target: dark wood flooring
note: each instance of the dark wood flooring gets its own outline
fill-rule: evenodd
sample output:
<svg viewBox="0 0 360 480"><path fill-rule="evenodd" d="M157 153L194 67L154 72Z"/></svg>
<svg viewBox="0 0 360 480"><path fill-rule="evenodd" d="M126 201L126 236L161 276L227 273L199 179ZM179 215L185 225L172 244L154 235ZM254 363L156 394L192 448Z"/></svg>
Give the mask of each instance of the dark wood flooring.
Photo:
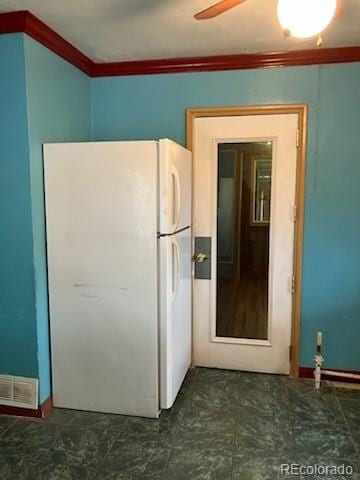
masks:
<svg viewBox="0 0 360 480"><path fill-rule="evenodd" d="M263 339L267 339L268 299L268 282L267 273L241 272L241 279L221 279L218 281L217 316L217 336L242 338Z"/></svg>

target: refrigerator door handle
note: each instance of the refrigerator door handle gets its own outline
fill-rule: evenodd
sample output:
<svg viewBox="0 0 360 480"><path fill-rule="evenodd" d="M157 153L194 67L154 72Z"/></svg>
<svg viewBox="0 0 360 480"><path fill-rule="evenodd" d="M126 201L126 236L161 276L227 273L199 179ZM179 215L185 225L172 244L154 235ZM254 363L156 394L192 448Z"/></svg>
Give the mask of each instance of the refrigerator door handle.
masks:
<svg viewBox="0 0 360 480"><path fill-rule="evenodd" d="M173 300L175 299L178 291L178 288L180 280L180 272L181 268L180 261L181 263L180 253L180 249L177 241L175 237L172 237L172 296Z"/></svg>
<svg viewBox="0 0 360 480"><path fill-rule="evenodd" d="M171 169L172 187L172 211L173 231L176 231L180 220L181 204L180 180L178 171L173 164Z"/></svg>

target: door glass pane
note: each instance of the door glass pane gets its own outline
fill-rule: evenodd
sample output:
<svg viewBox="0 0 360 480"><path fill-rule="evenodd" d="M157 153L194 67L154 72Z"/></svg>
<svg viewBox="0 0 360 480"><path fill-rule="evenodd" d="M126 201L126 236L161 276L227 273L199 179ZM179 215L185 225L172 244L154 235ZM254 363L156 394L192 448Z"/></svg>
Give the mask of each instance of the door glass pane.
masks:
<svg viewBox="0 0 360 480"><path fill-rule="evenodd" d="M272 142L253 142L249 143L219 144L218 151L218 197L217 220L217 307L216 336L257 339L268 339L268 282L269 260L269 239L271 202L272 152Z"/></svg>

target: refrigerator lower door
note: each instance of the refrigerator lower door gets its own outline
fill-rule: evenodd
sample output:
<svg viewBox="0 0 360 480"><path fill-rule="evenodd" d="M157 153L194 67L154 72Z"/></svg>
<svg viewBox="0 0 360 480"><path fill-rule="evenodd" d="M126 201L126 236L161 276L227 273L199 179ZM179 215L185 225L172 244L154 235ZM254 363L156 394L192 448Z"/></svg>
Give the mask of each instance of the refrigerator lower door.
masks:
<svg viewBox="0 0 360 480"><path fill-rule="evenodd" d="M161 409L168 409L173 405L180 388L191 362L191 229L187 229L173 236L163 237L159 240L160 282L160 404Z"/></svg>
<svg viewBox="0 0 360 480"><path fill-rule="evenodd" d="M171 234L179 230L191 225L191 191L192 187L191 182L191 152L172 141L167 139L163 139L159 141L159 205L160 209L159 214L159 231L163 234Z"/></svg>
<svg viewBox="0 0 360 480"><path fill-rule="evenodd" d="M75 144L51 144L44 147L47 241L52 364L53 398L55 407L149 417L157 417L159 413L158 306L157 184L157 142L96 142Z"/></svg>

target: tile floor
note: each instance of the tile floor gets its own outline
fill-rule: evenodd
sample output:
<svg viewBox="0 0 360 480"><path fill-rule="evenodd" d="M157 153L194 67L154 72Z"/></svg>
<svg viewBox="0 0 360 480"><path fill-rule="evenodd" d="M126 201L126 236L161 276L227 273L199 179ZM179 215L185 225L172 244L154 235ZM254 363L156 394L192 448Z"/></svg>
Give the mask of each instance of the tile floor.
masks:
<svg viewBox="0 0 360 480"><path fill-rule="evenodd" d="M285 377L197 368L189 372L175 405L170 411L163 412L159 420L154 420L56 409L46 420L26 420L0 416L0 480L7 480L258 480L302 477L281 477L279 470L282 463L333 465L345 464L353 466L355 473L351 476L304 477L309 478L337 479L350 478L360 480L360 390L334 389L326 385L319 393L313 390L313 382L289 379Z"/></svg>

